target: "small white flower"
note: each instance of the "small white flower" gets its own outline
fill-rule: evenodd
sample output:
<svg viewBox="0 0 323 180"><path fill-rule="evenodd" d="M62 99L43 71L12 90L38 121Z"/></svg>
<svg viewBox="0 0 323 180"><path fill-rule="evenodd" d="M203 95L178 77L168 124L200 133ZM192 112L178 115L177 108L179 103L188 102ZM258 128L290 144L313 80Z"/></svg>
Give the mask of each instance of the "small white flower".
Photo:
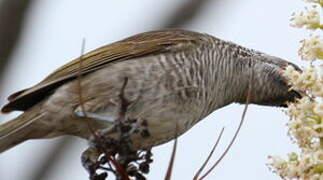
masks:
<svg viewBox="0 0 323 180"><path fill-rule="evenodd" d="M314 163L321 163L319 164L323 163L323 151L320 149L316 150L318 151L313 152L313 156L316 162Z"/></svg>
<svg viewBox="0 0 323 180"><path fill-rule="evenodd" d="M316 3L321 5L322 7L323 3L323 0L304 0L305 2L312 3Z"/></svg>
<svg viewBox="0 0 323 180"><path fill-rule="evenodd" d="M320 80L322 80L323 82L323 64L320 65L316 67L318 67L318 73Z"/></svg>
<svg viewBox="0 0 323 180"><path fill-rule="evenodd" d="M315 7L317 6L313 6L311 9L305 8L305 12L295 13L292 14L291 23L290 25L294 27L300 28L305 27L309 29L315 29L319 27L320 25L320 15L319 10Z"/></svg>
<svg viewBox="0 0 323 180"><path fill-rule="evenodd" d="M302 116L301 115L302 113L300 112L297 105L295 104L290 104L288 107L288 108L287 112L290 117L296 119L296 117Z"/></svg>
<svg viewBox="0 0 323 180"><path fill-rule="evenodd" d="M317 72L315 67L313 66L309 66L311 67L306 68L301 75L300 80L302 83L304 87L305 88L306 88L316 83L317 77Z"/></svg>
<svg viewBox="0 0 323 180"><path fill-rule="evenodd" d="M297 166L297 164L293 163L289 163L287 169L288 167L288 172L287 170L286 174L287 172L286 177L291 179L299 176L299 172L298 172L299 170Z"/></svg>
<svg viewBox="0 0 323 180"><path fill-rule="evenodd" d="M308 180L320 180L320 175L318 174L316 174L308 178Z"/></svg>
<svg viewBox="0 0 323 180"><path fill-rule="evenodd" d="M316 83L311 87L311 92L314 96L319 97L323 97L323 81L320 81Z"/></svg>
<svg viewBox="0 0 323 180"><path fill-rule="evenodd" d="M273 160L272 161L271 165L276 168L282 168L286 163L286 161L284 159L279 156L271 156L269 157Z"/></svg>
<svg viewBox="0 0 323 180"><path fill-rule="evenodd" d="M300 99L298 105L297 103L298 111L310 111L314 108L315 104L311 101L309 97L304 97Z"/></svg>
<svg viewBox="0 0 323 180"><path fill-rule="evenodd" d="M289 65L288 65L283 73L283 75L289 79L289 84L292 85L293 85L299 81L301 74L300 72L296 71L294 67Z"/></svg>
<svg viewBox="0 0 323 180"><path fill-rule="evenodd" d="M323 41L318 35L316 36L310 35L309 39L303 40L301 42L301 47L299 50L299 54L303 60L306 60L311 61L315 60L319 58L321 58L323 51Z"/></svg>
<svg viewBox="0 0 323 180"><path fill-rule="evenodd" d="M323 116L323 102L319 102L321 103L317 103L314 108L315 109L313 109L315 113L321 117L322 120Z"/></svg>
<svg viewBox="0 0 323 180"><path fill-rule="evenodd" d="M287 79L288 77L291 89L305 91L310 97L303 97L296 102L288 105L288 109L285 111L291 119L287 124L289 128L289 134L291 138L298 146L301 150L299 154L293 153L289 154L287 161L277 156L271 157L272 161L271 166L274 172L281 176L282 179L287 180L323 180L323 98L323 64L316 67L312 65L301 72L295 70L294 66L287 66L283 74ZM311 30L318 29L323 29L323 25L321 23L320 11L318 8L319 4L323 9L323 0L304 0L304 1L315 4L312 8L305 8L305 11L292 14L291 25L295 27L304 27ZM318 36L311 35L308 39L301 41L301 47L299 51L299 55L303 60L312 61L319 59L323 59L323 39Z"/></svg>

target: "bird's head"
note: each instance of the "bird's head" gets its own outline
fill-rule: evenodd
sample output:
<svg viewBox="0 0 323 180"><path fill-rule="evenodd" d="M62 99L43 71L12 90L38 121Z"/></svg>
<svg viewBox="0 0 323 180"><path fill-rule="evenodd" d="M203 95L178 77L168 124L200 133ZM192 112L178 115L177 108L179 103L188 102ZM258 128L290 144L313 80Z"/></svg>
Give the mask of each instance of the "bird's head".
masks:
<svg viewBox="0 0 323 180"><path fill-rule="evenodd" d="M301 97L305 96L305 92L293 90L290 87L289 79L282 74L288 65L292 66L298 71L302 70L296 65L285 60L272 56L266 55L261 53L260 55L254 56L251 64L253 65L252 72L253 70L252 76L250 96L250 103L261 105L283 107L287 107L289 102L294 102ZM244 103L243 101L239 103Z"/></svg>

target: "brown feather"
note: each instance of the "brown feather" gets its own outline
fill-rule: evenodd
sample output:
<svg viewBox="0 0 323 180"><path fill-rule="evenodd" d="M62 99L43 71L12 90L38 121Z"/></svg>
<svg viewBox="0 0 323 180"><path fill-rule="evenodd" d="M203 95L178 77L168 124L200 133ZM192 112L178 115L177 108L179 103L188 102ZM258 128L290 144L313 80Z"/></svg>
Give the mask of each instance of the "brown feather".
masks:
<svg viewBox="0 0 323 180"><path fill-rule="evenodd" d="M4 114L15 110L20 110L25 111L49 95L58 87L66 82L76 78L80 71L80 74L87 74L104 67L118 60L125 60L137 57L171 51L180 51L192 47L192 45L199 42L202 34L189 31L177 30L166 30L162 31L155 31L142 33L94 50L84 55L82 62L82 68L79 68L80 58L75 59L63 66L59 68L38 84L30 88L15 93L8 97L9 102L1 110Z"/></svg>

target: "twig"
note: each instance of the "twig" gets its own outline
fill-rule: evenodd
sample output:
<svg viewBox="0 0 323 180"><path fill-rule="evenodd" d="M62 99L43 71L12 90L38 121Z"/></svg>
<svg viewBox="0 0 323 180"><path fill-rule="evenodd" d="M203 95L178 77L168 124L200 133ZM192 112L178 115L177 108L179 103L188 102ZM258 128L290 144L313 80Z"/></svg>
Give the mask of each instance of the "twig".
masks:
<svg viewBox="0 0 323 180"><path fill-rule="evenodd" d="M221 138L224 131L224 127L223 127L217 139L215 144L212 149L207 158L202 165L198 171L195 175L193 179L194 180L198 180L199 175L200 175L209 161L213 154L219 143Z"/></svg>
<svg viewBox="0 0 323 180"><path fill-rule="evenodd" d="M78 96L79 104L81 108L81 110L85 117L90 131L91 131L92 135L94 135L96 139L97 136L94 129L91 124L90 121L90 120L87 115L85 110L84 103L83 95L82 90L82 73L83 63L83 59L85 48L85 42L86 44L85 38L82 39L81 52L79 64L79 69L77 73L77 81L78 89L77 87L78 92Z"/></svg>
<svg viewBox="0 0 323 180"><path fill-rule="evenodd" d="M102 142L100 137L99 136L95 131L93 127L90 122L90 117L89 119L85 110L82 89L82 75L83 61L83 57L85 49L85 42L86 44L85 38L82 39L81 52L79 64L79 67L77 77L77 82L78 98L80 107L83 114L85 118L89 129L91 133L94 137L96 142ZM124 173L119 167L121 166L117 162L108 156L108 160L113 163L113 164L118 172L121 171L121 174L125 174ZM129 179L123 178L126 180L128 180ZM103 151L103 152L107 153L108 152Z"/></svg>
<svg viewBox="0 0 323 180"><path fill-rule="evenodd" d="M253 71L251 71L251 76L250 80L247 94L246 103L244 109L239 126L234 135L234 136L230 142L230 143L227 148L226 148L224 152L211 168L198 180L201 180L208 176L213 170L222 160L231 148L231 147L235 141L239 133L244 121L249 104L250 100L252 87L253 77Z"/></svg>
<svg viewBox="0 0 323 180"><path fill-rule="evenodd" d="M122 123L123 120L125 120L126 116L127 109L129 106L131 102L126 99L125 96L125 89L128 83L128 77L125 77L120 91L122 92L119 95L119 97L121 101L121 106L120 104L121 108L120 106L121 111L120 111L118 120L119 122L117 123Z"/></svg>
<svg viewBox="0 0 323 180"><path fill-rule="evenodd" d="M53 171L53 169L60 166L63 160L67 159L63 155L68 154L69 148L67 148L76 143L75 138L68 137L64 137L55 142L53 145L54 148L51 148L46 151L46 155L40 161L40 162L32 166L36 167L34 171L28 176L24 176L24 179L29 180L46 180Z"/></svg>
<svg viewBox="0 0 323 180"><path fill-rule="evenodd" d="M21 36L24 29L26 15L31 8L32 10L32 6L35 1L29 0L2 0L0 3L0 43L0 82L5 74L7 65L9 64L9 60L19 42Z"/></svg>
<svg viewBox="0 0 323 180"><path fill-rule="evenodd" d="M177 147L178 133L177 135L178 131L178 125L176 121L175 133L175 137L173 146L172 151L171 157L169 163L165 178L165 180L171 180L171 177L172 173L175 160Z"/></svg>
<svg viewBox="0 0 323 180"><path fill-rule="evenodd" d="M193 19L197 17L198 14L203 11L204 8L207 7L206 5L214 1L210 0L189 0L187 1L186 1L177 8L174 13L173 12L171 16L169 19L162 27L163 28L179 28L184 26L193 21Z"/></svg>

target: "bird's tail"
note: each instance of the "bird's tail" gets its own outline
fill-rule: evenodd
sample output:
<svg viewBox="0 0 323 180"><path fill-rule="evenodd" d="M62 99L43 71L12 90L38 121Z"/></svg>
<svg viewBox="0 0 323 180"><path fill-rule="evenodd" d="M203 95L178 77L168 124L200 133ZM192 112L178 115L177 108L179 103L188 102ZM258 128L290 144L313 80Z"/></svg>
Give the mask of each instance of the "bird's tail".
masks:
<svg viewBox="0 0 323 180"><path fill-rule="evenodd" d="M1 153L25 141L30 139L45 138L51 131L50 127L44 123L45 113L37 111L37 110L30 109L16 118L0 125L0 153Z"/></svg>

